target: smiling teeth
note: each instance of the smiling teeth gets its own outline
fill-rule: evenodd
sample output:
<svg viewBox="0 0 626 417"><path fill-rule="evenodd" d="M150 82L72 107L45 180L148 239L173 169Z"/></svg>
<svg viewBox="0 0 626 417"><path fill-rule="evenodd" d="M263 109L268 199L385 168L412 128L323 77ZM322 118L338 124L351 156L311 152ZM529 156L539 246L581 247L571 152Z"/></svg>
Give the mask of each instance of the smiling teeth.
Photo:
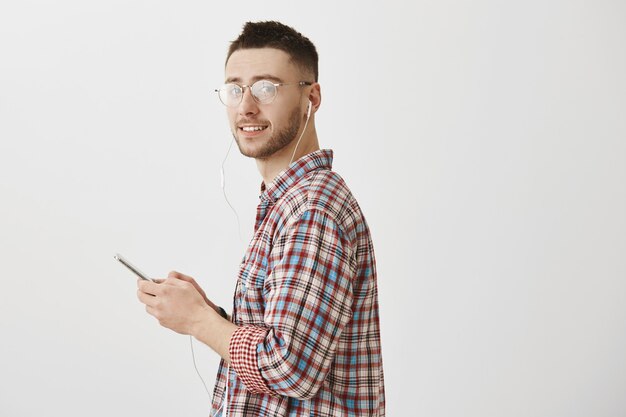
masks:
<svg viewBox="0 0 626 417"><path fill-rule="evenodd" d="M241 130L248 132L256 131L260 131L265 129L265 127L257 126L246 126L241 128L243 129Z"/></svg>

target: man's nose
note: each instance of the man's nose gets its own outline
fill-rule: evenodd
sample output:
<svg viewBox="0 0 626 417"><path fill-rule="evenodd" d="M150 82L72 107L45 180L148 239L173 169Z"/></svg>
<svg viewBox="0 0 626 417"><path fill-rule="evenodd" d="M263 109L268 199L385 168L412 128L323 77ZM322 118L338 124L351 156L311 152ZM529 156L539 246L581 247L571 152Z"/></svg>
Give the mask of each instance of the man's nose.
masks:
<svg viewBox="0 0 626 417"><path fill-rule="evenodd" d="M242 115L253 115L258 113L258 103L255 101L250 88L249 87L244 89L241 101L239 105L239 113Z"/></svg>

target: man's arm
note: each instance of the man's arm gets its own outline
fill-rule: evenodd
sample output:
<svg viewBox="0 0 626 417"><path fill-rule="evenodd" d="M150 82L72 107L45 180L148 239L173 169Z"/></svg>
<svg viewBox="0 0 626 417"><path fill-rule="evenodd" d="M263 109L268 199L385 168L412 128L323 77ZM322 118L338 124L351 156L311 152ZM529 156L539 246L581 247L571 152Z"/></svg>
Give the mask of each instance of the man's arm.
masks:
<svg viewBox="0 0 626 417"><path fill-rule="evenodd" d="M334 360L340 336L352 316L354 262L352 248L338 225L328 213L320 210L308 210L288 229L284 242L274 247L272 256L279 258L270 274L265 279L265 286L270 291L265 297L264 326L241 326L235 329L230 340L230 364L249 391L262 394L280 395L302 399L312 398L322 385ZM345 361L350 359L343 357L338 359Z"/></svg>
<svg viewBox="0 0 626 417"><path fill-rule="evenodd" d="M200 313L195 325L192 329L191 334L198 340L206 344L221 356L227 364L230 364L229 346L232 335L236 330L238 326L225 319L217 312L209 308Z"/></svg>

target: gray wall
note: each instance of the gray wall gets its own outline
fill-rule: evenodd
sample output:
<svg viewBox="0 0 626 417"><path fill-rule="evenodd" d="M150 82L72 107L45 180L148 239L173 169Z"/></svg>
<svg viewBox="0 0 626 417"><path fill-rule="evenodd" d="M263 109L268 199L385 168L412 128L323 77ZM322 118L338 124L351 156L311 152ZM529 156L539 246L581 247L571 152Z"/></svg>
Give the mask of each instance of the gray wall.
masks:
<svg viewBox="0 0 626 417"><path fill-rule="evenodd" d="M245 246L238 238L236 221L222 195L219 170L231 138L222 106L212 92L222 81L225 50L246 20L277 19L294 26L314 41L319 49L323 103L316 120L322 146L335 150L335 166L357 195L372 230L377 254L388 409L389 416L626 416L626 5L622 1L330 2L152 2L130 1L89 2L64 0L3 2L0 7L0 414L4 416L207 415L209 400L193 368L188 338L159 327L135 298L135 278L111 258L118 251L152 276L164 276L173 269L196 277L213 300L227 307L231 301L237 265ZM260 181L254 162L233 151L226 162L226 189L241 218L243 243L250 237ZM198 365L211 388L218 363L217 354L195 342Z"/></svg>

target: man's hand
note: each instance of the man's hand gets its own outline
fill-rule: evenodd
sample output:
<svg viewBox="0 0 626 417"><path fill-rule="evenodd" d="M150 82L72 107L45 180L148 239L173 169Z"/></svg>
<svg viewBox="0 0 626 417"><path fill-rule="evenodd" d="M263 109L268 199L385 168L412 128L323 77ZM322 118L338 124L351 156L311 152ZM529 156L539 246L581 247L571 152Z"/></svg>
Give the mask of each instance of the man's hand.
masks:
<svg viewBox="0 0 626 417"><path fill-rule="evenodd" d="M195 279L191 277L175 271L173 271L168 274L168 278L175 278L191 283L197 291L201 294L205 301L213 310L218 311L218 307L208 299L204 291L195 280Z"/></svg>
<svg viewBox="0 0 626 417"><path fill-rule="evenodd" d="M206 314L217 314L215 305L208 299L203 291L193 278L174 271L168 274L168 279L160 280L156 283L138 279L138 297L141 302L146 305L146 311L157 319L161 325L181 334L192 334L194 329Z"/></svg>
<svg viewBox="0 0 626 417"><path fill-rule="evenodd" d="M168 278L154 282L142 280L137 281L138 288L137 295L140 301L146 305L146 311L157 319L161 325L182 334L191 335L216 351L226 362L230 364L229 346L230 338L237 328L237 326L224 318L218 313L215 305L209 299L193 278L174 271L168 274Z"/></svg>

